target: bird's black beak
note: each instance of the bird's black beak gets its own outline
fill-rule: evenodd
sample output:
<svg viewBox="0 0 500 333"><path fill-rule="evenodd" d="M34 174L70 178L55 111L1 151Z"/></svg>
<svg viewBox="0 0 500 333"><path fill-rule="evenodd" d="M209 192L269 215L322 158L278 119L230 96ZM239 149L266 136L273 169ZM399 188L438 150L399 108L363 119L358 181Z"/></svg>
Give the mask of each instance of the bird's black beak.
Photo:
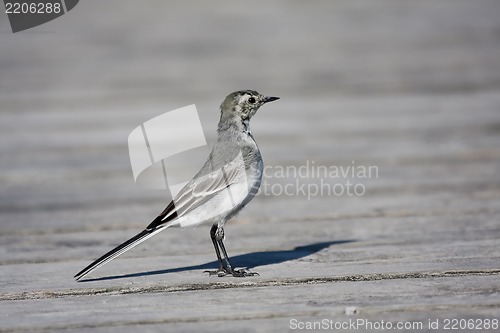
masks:
<svg viewBox="0 0 500 333"><path fill-rule="evenodd" d="M275 97L268 96L264 97L263 102L264 103L271 102L279 99L279 97Z"/></svg>

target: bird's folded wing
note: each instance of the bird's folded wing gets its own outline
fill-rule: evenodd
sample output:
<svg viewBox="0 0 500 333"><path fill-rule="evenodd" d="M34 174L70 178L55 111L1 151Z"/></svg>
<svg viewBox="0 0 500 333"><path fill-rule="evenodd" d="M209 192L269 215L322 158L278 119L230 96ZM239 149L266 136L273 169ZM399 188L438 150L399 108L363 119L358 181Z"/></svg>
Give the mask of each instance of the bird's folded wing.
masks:
<svg viewBox="0 0 500 333"><path fill-rule="evenodd" d="M197 176L181 189L175 198L159 216L149 225L147 229L155 229L178 217L182 216L202 205L214 197L222 191L226 190L230 190L231 185L244 181L246 182L246 177L245 168L243 163L234 163L234 161L225 166L205 175Z"/></svg>

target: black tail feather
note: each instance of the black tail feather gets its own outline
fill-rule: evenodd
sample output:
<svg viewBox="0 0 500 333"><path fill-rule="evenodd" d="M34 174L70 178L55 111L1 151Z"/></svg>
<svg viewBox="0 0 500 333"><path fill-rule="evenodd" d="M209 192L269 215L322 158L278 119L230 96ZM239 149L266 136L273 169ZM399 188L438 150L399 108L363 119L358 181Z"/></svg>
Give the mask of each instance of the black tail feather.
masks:
<svg viewBox="0 0 500 333"><path fill-rule="evenodd" d="M123 243L118 246L102 256L86 267L74 276L78 282L79 280L92 271L112 260L135 246L139 244L163 229L164 228L158 228L160 229L145 230Z"/></svg>

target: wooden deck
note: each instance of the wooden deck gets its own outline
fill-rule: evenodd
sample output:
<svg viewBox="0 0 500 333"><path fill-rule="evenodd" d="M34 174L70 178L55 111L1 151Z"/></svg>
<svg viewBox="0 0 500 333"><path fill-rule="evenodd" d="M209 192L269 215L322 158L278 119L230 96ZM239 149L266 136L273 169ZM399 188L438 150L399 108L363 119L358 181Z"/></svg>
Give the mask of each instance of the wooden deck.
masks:
<svg viewBox="0 0 500 333"><path fill-rule="evenodd" d="M85 1L59 19L29 31L11 34L6 15L0 16L0 332L189 332L198 331L281 332L324 319L337 323L353 321L423 324L404 331L442 331L447 319L494 320L500 317L500 1L439 0L425 1L360 0L356 1L286 2L251 4L228 3L208 7L201 2L155 2ZM267 189L226 227L226 245L235 265L257 271L261 276L242 279L209 277L202 272L216 265L208 227L167 230L91 274L87 280L77 283L72 276L97 257L141 230L162 210L169 199L165 192L142 189L133 182L126 139L134 128L154 116L195 102L209 142L214 139L220 101L227 93L240 89L255 89L282 99L261 109L251 124L269 170L265 182ZM330 167L374 166L378 173L370 177L280 176L279 168L297 169L304 165ZM323 190L349 180L365 189L365 194L349 196L313 192L324 184ZM290 183L291 196L276 191ZM353 331L367 331L369 327L360 325Z"/></svg>

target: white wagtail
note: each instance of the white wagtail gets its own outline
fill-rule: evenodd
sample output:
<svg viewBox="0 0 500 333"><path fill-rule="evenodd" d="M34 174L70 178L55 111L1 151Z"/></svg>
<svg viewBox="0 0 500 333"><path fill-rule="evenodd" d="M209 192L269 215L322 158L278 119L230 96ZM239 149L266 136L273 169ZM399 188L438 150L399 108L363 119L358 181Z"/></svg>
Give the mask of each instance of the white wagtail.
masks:
<svg viewBox="0 0 500 333"><path fill-rule="evenodd" d="M211 225L210 235L214 246L218 261L218 270L212 271L205 271L212 275L224 276L228 274L237 277L257 275L257 273L233 269L223 243L225 222L234 216L247 204L253 199L260 186L263 170L263 161L258 147L250 129L250 119L263 104L280 99L276 97L270 97L264 96L253 90L246 90L230 93L220 107L220 120L218 126L218 138L205 164L193 179L182 188L161 214L150 223L143 231L107 253L86 267L74 277L79 280L95 269L110 261L159 232L170 227L183 227L204 224ZM225 262L224 266L221 256L221 251Z"/></svg>

